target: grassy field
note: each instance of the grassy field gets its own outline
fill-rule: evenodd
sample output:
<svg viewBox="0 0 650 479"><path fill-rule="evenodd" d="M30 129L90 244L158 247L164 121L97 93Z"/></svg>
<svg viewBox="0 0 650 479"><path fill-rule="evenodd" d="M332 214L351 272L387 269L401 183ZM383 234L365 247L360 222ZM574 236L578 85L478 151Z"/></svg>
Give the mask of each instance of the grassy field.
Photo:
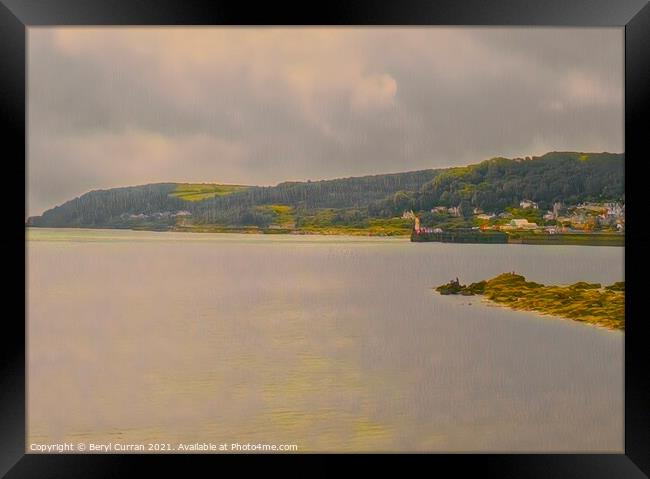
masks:
<svg viewBox="0 0 650 479"><path fill-rule="evenodd" d="M215 225L175 225L171 230L178 231L204 233L249 233L272 234L302 234L339 235L362 236L408 236L408 232L404 233L402 229L397 229L390 227L377 226L360 228L356 227L338 226L312 226L296 228L286 228L281 226L277 226L268 228L260 228L252 226L248 227L234 227Z"/></svg>
<svg viewBox="0 0 650 479"><path fill-rule="evenodd" d="M198 225L178 225L178 224L171 228L172 231L181 232L204 233L264 233L265 231L255 226L245 227L234 227L218 225L206 225L202 224Z"/></svg>
<svg viewBox="0 0 650 479"><path fill-rule="evenodd" d="M332 226L328 227L305 227L295 230L295 233L300 234L311 234L334 235L368 236L408 236L400 231L398 231L391 229L366 227L368 228L363 228L336 226Z"/></svg>
<svg viewBox="0 0 650 479"><path fill-rule="evenodd" d="M411 232L412 222L398 218L390 219L373 219L366 221L359 225L341 225L321 223L309 224L305 224L296 229L296 233L335 235L340 234L344 235L367 236L409 236Z"/></svg>
<svg viewBox="0 0 650 479"><path fill-rule="evenodd" d="M388 218L386 219L370 219L368 222L368 229L372 232L379 234L383 234L391 236L403 235L407 236L410 235L413 227L413 221L408 219L396 218Z"/></svg>
<svg viewBox="0 0 650 479"><path fill-rule="evenodd" d="M465 286L452 281L435 289L442 294L481 295L491 301L518 310L534 311L539 313L561 317L597 325L610 329L624 330L625 317L624 312L624 281L603 288L602 284L581 282L562 286L548 285L527 281L523 276L512 273L504 273L494 278Z"/></svg>
<svg viewBox="0 0 650 479"><path fill-rule="evenodd" d="M322 209L314 213L302 214L296 223L296 232L304 234L324 234L333 235L337 234L373 236L408 236L411 232L413 221L396 217L392 218L376 218L370 219L351 210Z"/></svg>
<svg viewBox="0 0 650 479"><path fill-rule="evenodd" d="M170 195L188 201L200 201L217 196L224 196L235 192L242 191L248 188L248 186L238 185L206 184L208 183L184 183L178 185L175 190Z"/></svg>
<svg viewBox="0 0 650 479"><path fill-rule="evenodd" d="M261 212L270 212L275 215L276 218L273 224L276 228L287 229L293 229L295 226L295 221L294 210L291 206L283 205L263 205L256 208Z"/></svg>

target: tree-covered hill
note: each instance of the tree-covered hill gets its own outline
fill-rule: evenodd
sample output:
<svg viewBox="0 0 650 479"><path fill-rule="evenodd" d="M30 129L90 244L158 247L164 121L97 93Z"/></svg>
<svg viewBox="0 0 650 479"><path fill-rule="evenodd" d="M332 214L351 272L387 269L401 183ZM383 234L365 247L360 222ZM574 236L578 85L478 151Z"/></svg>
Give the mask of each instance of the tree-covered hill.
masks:
<svg viewBox="0 0 650 479"><path fill-rule="evenodd" d="M540 157L511 159L495 158L471 166L445 169L418 191L401 193L378 204L375 213L383 215L391 215L407 209L427 211L436 206L465 206L469 208L477 207L487 211L502 211L509 206L517 206L521 200L528 199L539 203L540 208L547 208L557 201L569 204L587 201L622 200L624 196L624 155L604 153L551 152Z"/></svg>
<svg viewBox="0 0 650 479"><path fill-rule="evenodd" d="M558 200L568 204L586 201L622 200L624 196L624 154L601 153L552 152L540 157L511 159L494 158L471 166L306 182L287 182L269 187L165 183L92 191L27 220L29 226L64 227L135 227L168 229L181 225L219 225L233 227L252 226L265 228L275 224L313 225L326 220L341 226L367 227L378 219L398 218L405 210L427 211L436 206L459 206L466 211L477 207L487 211L500 211L525 199L537 201L543 209Z"/></svg>

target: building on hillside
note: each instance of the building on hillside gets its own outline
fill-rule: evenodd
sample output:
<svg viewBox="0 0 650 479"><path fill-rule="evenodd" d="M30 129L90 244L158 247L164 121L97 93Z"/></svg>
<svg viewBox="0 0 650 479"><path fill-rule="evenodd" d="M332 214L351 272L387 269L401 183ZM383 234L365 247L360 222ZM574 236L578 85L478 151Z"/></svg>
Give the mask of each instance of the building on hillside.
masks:
<svg viewBox="0 0 650 479"><path fill-rule="evenodd" d="M603 214L598 216L598 224L601 226L607 226L605 227L615 226L617 221L617 216L612 214Z"/></svg>
<svg viewBox="0 0 650 479"><path fill-rule="evenodd" d="M590 213L591 213L599 214L607 212L607 208L603 205L591 203L585 203L581 205L580 204L579 208Z"/></svg>
<svg viewBox="0 0 650 479"><path fill-rule="evenodd" d="M529 230L538 228L538 225L536 223L532 223L530 222L526 219L512 219L509 224L513 229L524 229Z"/></svg>
<svg viewBox="0 0 650 479"><path fill-rule="evenodd" d="M625 211L625 206L624 204L609 202L611 203L605 203L603 206L608 209L607 210L607 215L611 215L617 217L624 217Z"/></svg>
<svg viewBox="0 0 650 479"><path fill-rule="evenodd" d="M538 204L535 202L531 200L525 200L527 199L520 201L520 208L525 209L538 209Z"/></svg>
<svg viewBox="0 0 650 479"><path fill-rule="evenodd" d="M488 214L482 213L484 214L479 214L475 217L480 220L484 220L488 221L493 219L497 216L492 213L493 214Z"/></svg>
<svg viewBox="0 0 650 479"><path fill-rule="evenodd" d="M443 214L448 212L448 208L444 206L438 206L431 209L431 213Z"/></svg>
<svg viewBox="0 0 650 479"><path fill-rule="evenodd" d="M448 208L448 213L452 215L457 217L461 216L460 207L458 206L454 207L452 207Z"/></svg>
<svg viewBox="0 0 650 479"><path fill-rule="evenodd" d="M411 210L407 210L409 211L404 211L401 217L403 219L415 219L415 215L413 211Z"/></svg>
<svg viewBox="0 0 650 479"><path fill-rule="evenodd" d="M587 222L587 218L586 215L582 214L573 214L569 219L569 220L571 224L574 228L583 229Z"/></svg>

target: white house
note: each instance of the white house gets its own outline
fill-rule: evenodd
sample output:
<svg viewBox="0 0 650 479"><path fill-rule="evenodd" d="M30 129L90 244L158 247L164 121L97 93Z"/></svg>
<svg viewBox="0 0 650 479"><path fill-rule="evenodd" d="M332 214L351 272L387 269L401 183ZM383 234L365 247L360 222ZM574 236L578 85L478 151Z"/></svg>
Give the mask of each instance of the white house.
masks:
<svg viewBox="0 0 650 479"><path fill-rule="evenodd" d="M520 203L520 208L524 209L528 209L530 208L534 209L538 209L538 207L537 203L536 203L531 200L522 200Z"/></svg>
<svg viewBox="0 0 650 479"><path fill-rule="evenodd" d="M457 217L460 216L460 208L457 206L455 207L448 208L448 213L452 215Z"/></svg>

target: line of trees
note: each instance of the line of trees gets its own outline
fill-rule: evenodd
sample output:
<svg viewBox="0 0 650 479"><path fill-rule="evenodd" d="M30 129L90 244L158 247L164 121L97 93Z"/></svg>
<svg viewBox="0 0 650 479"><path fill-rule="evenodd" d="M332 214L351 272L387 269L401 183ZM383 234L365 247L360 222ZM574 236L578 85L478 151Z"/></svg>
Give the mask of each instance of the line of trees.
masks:
<svg viewBox="0 0 650 479"><path fill-rule="evenodd" d="M410 172L307 182L285 182L272 187L253 187L226 195L193 202L170 196L178 184L166 183L92 191L45 212L42 216L29 219L28 224L36 226L65 227L123 226L125 215L149 215L159 212L191 211L194 223L265 227L274 221L274 214L258 206L275 204L292 206L300 219L300 215L312 215L320 209L337 209L337 221L359 224L366 218L386 218L400 216L404 210L427 211L436 206L459 206L463 216L470 216L475 207L488 211L501 211L510 206L516 206L523 198L538 202L545 209L558 200L569 204L585 201L623 200L624 196L624 154L555 152L539 157L510 159L496 158L465 167Z"/></svg>

